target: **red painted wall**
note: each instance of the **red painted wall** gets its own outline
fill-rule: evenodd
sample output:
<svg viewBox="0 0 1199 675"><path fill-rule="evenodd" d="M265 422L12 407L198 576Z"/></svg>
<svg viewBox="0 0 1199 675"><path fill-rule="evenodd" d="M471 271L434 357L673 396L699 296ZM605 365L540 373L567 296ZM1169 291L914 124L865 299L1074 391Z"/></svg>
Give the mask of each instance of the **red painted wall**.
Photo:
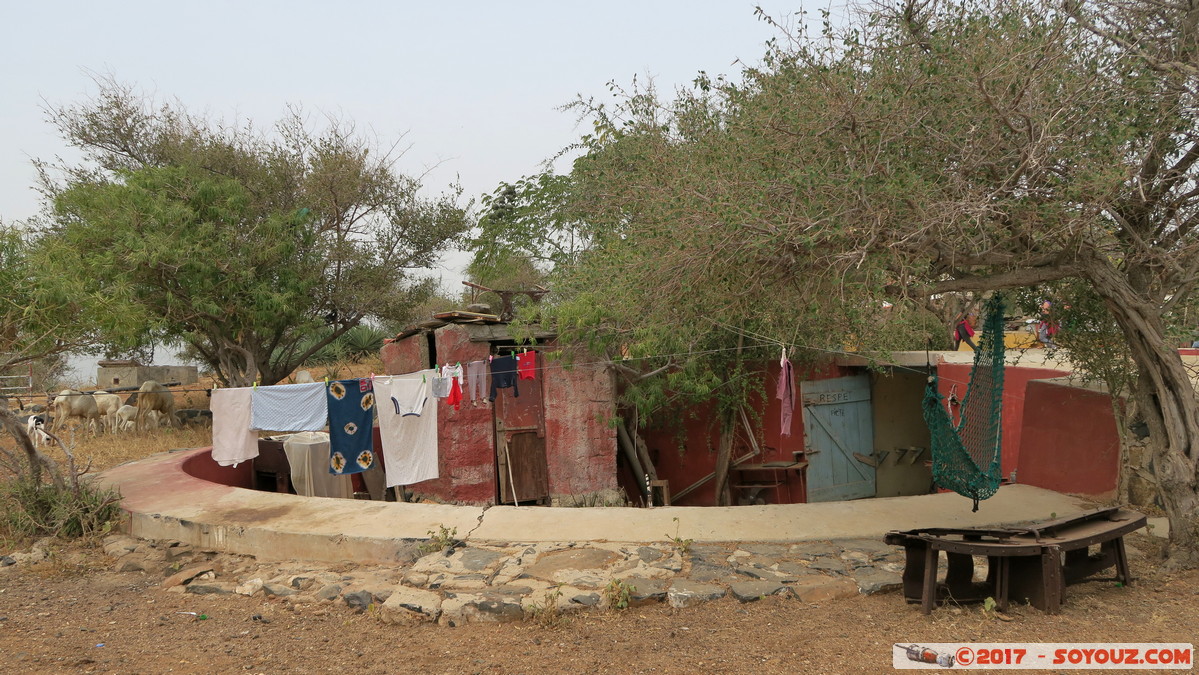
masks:
<svg viewBox="0 0 1199 675"><path fill-rule="evenodd" d="M535 376L544 393L547 464L551 494L582 494L616 487L615 430L609 423L613 413L613 385L606 369L593 367L589 358L576 359L581 365L569 370L539 354L540 367ZM458 412L441 402L438 409L439 478L411 486L412 490L448 501L475 503L493 503L497 499L493 409L489 402L481 401L471 405L467 391L466 400ZM434 330L436 355L440 364L486 360L491 350L490 342L471 342L467 328L451 324ZM380 352L387 374L403 374L428 367L427 335L422 333L385 345Z"/></svg>
<svg viewBox="0 0 1199 675"><path fill-rule="evenodd" d="M673 496L714 472L720 433L714 405L709 404L670 412L652 420L644 435L660 479L668 479L674 505L713 505L715 501L715 486L712 480L679 499ZM795 402L789 436L783 436L781 426L781 402L776 397L780 367L777 360L764 364L759 380L761 386L752 394L748 408L754 436L763 453L745 461L753 464L793 459L793 452L804 449L804 434L802 408L799 399L802 381L828 379L847 375L850 370L833 365L795 372ZM802 479L794 472L787 472L787 484L764 495L770 503L777 503L800 500L803 493ZM739 430L734 442L732 455L734 459L751 454L754 448L739 424ZM628 469L621 472L621 483L633 501L640 500L640 493ZM680 448L680 435L677 430L681 424L683 428Z"/></svg>
<svg viewBox="0 0 1199 675"><path fill-rule="evenodd" d="M1001 418L1002 431L1001 464L1002 475L1007 478L1013 470L1018 469L1025 409L1026 389L1031 381L1036 380L1061 377L1068 373L1063 371L1041 368L1006 367L1004 374L1003 407ZM958 398L962 398L967 393L972 364L941 363L937 364L938 386L939 393L947 399L955 384ZM1025 482L1022 475L1018 475L1017 482Z"/></svg>
<svg viewBox="0 0 1199 675"><path fill-rule="evenodd" d="M583 353L576 353L573 360L577 365L568 369L562 366L562 359L539 356L540 371L536 375L543 380L547 460L550 495L578 495L617 488L616 469L617 439L613 424L615 391L613 378L607 367L601 367Z"/></svg>
<svg viewBox="0 0 1199 675"><path fill-rule="evenodd" d="M211 448L206 452L198 453L189 457L183 461L181 467L184 472L196 478L219 484L235 487L253 489L254 483L253 461L242 462L235 466L221 466L211 458Z"/></svg>
<svg viewBox="0 0 1199 675"><path fill-rule="evenodd" d="M427 346L428 336L424 333L419 333L397 341L385 344L380 351L380 355L385 373L395 375L413 372L430 367Z"/></svg>
<svg viewBox="0 0 1199 675"><path fill-rule="evenodd" d="M1117 487L1119 468L1119 439L1109 394L1049 381L1028 382L1024 403L1023 428L1017 476L1018 482L1067 493L1103 498L1112 496Z"/></svg>

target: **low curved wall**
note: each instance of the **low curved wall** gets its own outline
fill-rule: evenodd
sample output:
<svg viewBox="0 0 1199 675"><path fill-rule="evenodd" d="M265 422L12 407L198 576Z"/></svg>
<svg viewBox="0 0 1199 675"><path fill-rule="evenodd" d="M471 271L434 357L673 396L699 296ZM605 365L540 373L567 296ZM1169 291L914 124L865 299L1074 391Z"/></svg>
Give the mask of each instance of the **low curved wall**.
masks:
<svg viewBox="0 0 1199 675"><path fill-rule="evenodd" d="M211 453L212 447L208 446L186 456L181 465L181 469L186 474L205 481L225 486L254 489L254 478L253 461L239 463L235 466L222 466L212 459Z"/></svg>
<svg viewBox="0 0 1199 675"><path fill-rule="evenodd" d="M147 539L176 540L201 548L257 556L262 558L384 563L411 558L419 541L444 528L465 541L520 542L612 541L617 542L668 542L677 537L697 541L795 541L861 537L880 538L887 530L926 527L986 526L1040 519L1088 507L1082 500L1029 486L1005 486L976 513L971 511L969 499L952 494L874 499L832 503L734 507L595 508L479 507L383 502L298 496L245 489L206 480L197 475L231 476L227 467L214 468L209 447L180 452L165 453L115 467L99 475L100 484L120 489L131 535Z"/></svg>

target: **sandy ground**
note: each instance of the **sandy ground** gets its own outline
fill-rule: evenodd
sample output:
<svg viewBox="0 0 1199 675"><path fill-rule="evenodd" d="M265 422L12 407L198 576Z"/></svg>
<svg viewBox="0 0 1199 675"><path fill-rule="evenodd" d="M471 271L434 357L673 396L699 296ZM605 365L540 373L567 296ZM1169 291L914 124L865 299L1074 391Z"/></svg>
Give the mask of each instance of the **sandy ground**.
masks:
<svg viewBox="0 0 1199 675"><path fill-rule="evenodd" d="M358 614L343 605L316 605L293 611L283 601L237 596L195 596L164 590L159 577L142 572L113 573L111 560L96 548L60 544L48 561L0 570L0 673L314 673L337 672L372 673L889 673L893 643L978 642L1194 642L1199 628L1199 572L1165 573L1154 562L1161 541L1132 535L1134 586L1122 588L1111 582L1092 582L1069 587L1063 613L1051 617L1029 607L1016 607L1002 617L976 606L940 608L927 618L895 592L853 598L816 606L785 598L768 598L746 605L729 598L677 611L664 604L571 614L553 621L492 624L395 626L382 624L370 611Z"/></svg>

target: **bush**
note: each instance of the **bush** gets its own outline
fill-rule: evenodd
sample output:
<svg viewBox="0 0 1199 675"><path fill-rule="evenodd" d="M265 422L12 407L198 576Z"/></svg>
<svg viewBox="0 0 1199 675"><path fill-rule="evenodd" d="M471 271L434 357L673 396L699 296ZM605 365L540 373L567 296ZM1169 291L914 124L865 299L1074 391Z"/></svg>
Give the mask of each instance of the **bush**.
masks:
<svg viewBox="0 0 1199 675"><path fill-rule="evenodd" d="M0 434L0 535L7 539L20 540L42 536L66 538L85 537L106 532L111 528L111 523L119 514L119 495L114 491L99 488L81 479L82 471L76 470L72 443L63 443L51 434L52 442L58 445L67 458L65 475L56 462L33 446L24 427L9 411L0 410L0 427L8 434ZM5 435L16 444L15 452L4 446Z"/></svg>
<svg viewBox="0 0 1199 675"><path fill-rule="evenodd" d="M35 483L25 476L17 476L0 485L0 525L5 531L5 537L18 540L43 536L66 538L86 537L109 532L112 522L119 516L119 495L113 490L99 489L82 482L69 486L61 486L45 483Z"/></svg>

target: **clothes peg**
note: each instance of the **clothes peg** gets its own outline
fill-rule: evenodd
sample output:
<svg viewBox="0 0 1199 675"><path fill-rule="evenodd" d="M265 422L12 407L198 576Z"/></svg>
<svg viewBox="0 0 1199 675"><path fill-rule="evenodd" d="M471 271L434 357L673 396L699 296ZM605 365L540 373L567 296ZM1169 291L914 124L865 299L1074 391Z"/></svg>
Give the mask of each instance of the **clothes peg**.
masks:
<svg viewBox="0 0 1199 675"><path fill-rule="evenodd" d="M426 380L427 375L424 373L422 373L422 383L427 383L427 378Z"/></svg>

